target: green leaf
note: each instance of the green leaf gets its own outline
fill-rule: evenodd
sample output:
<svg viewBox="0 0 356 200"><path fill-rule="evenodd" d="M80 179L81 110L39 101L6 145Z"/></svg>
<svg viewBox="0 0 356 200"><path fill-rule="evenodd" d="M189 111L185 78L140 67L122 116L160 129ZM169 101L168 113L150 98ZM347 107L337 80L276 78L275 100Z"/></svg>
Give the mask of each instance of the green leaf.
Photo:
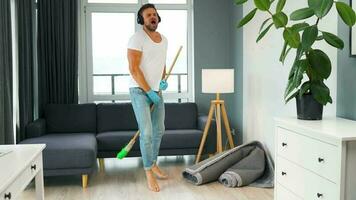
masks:
<svg viewBox="0 0 356 200"><path fill-rule="evenodd" d="M280 56L279 61L283 63L284 61L283 57L284 58L285 58L286 50L288 45L286 41L285 40Z"/></svg>
<svg viewBox="0 0 356 200"><path fill-rule="evenodd" d="M309 65L309 62L305 59L301 59L303 60L298 60L297 62L297 66L294 76L294 82L293 80L294 84L294 88L298 88L300 85L303 78L303 74L304 74L306 70Z"/></svg>
<svg viewBox="0 0 356 200"><path fill-rule="evenodd" d="M254 3L256 7L260 10L265 11L269 10L271 3L269 0L254 0Z"/></svg>
<svg viewBox="0 0 356 200"><path fill-rule="evenodd" d="M273 24L272 22L265 30L261 32L261 33L258 37L256 41L256 43L265 36L265 35L269 30Z"/></svg>
<svg viewBox="0 0 356 200"><path fill-rule="evenodd" d="M287 103L292 99L296 97L299 91L298 89L297 91L293 93L290 97L285 100L285 103Z"/></svg>
<svg viewBox="0 0 356 200"><path fill-rule="evenodd" d="M315 41L317 37L318 33L318 30L316 24L305 29L302 36L302 46L304 50L308 50L312 45Z"/></svg>
<svg viewBox="0 0 356 200"><path fill-rule="evenodd" d="M297 66L296 64L298 60L300 60L301 57L303 53L301 46L300 44L297 49L296 54L292 67L288 76L288 79L290 79L294 76L294 72L295 72Z"/></svg>
<svg viewBox="0 0 356 200"><path fill-rule="evenodd" d="M284 99L288 99L287 98L291 92L295 89L294 84L295 86L294 81L294 74L296 73L297 67L297 61L295 60L289 73L288 81L287 86L285 90L284 97Z"/></svg>
<svg viewBox="0 0 356 200"><path fill-rule="evenodd" d="M300 97L304 94L309 90L310 90L310 84L311 86L310 81L306 81L308 82L304 82L301 87L299 91L299 97Z"/></svg>
<svg viewBox="0 0 356 200"><path fill-rule="evenodd" d="M319 18L321 18L325 16L330 10L334 2L332 1L334 0L308 0L309 9L310 8L314 10L314 14Z"/></svg>
<svg viewBox="0 0 356 200"><path fill-rule="evenodd" d="M248 1L249 0L235 0L235 4L238 5L242 4Z"/></svg>
<svg viewBox="0 0 356 200"><path fill-rule="evenodd" d="M274 24L277 29L282 27L286 26L288 22L288 18L286 14L282 12L277 12L279 13L274 14L272 17Z"/></svg>
<svg viewBox="0 0 356 200"><path fill-rule="evenodd" d="M281 12L283 9L285 5L286 1L287 0L279 0L276 7L276 13Z"/></svg>
<svg viewBox="0 0 356 200"><path fill-rule="evenodd" d="M331 62L328 56L322 51L318 49L314 49L316 50L311 50L307 53L307 57L312 69L315 71L317 76L323 79L327 79L330 76L331 72Z"/></svg>
<svg viewBox="0 0 356 200"><path fill-rule="evenodd" d="M301 80L303 79L303 75L306 69L309 65L308 61L304 59L302 60L297 60L300 58L299 47L297 51L296 59L294 62L290 72L289 75L287 87L285 91L284 98L286 99L292 91L296 88L301 84Z"/></svg>
<svg viewBox="0 0 356 200"><path fill-rule="evenodd" d="M323 37L327 43L339 49L343 49L344 47L344 42L337 36L331 33L326 32L322 32L323 36Z"/></svg>
<svg viewBox="0 0 356 200"><path fill-rule="evenodd" d="M273 18L269 18L265 20L262 24L259 30L259 32L260 34L262 30L268 21L272 19Z"/></svg>
<svg viewBox="0 0 356 200"><path fill-rule="evenodd" d="M355 12L350 6L345 3L341 2L336 2L336 7L338 12L340 16L344 22L346 24L351 27L352 26L355 24L356 19Z"/></svg>
<svg viewBox="0 0 356 200"><path fill-rule="evenodd" d="M284 97L284 99L288 99L287 98L291 92L295 89L294 86L293 78L291 79L289 79L288 82L285 92Z"/></svg>
<svg viewBox="0 0 356 200"><path fill-rule="evenodd" d="M292 48L290 47L287 46L289 45L285 42L280 56L279 61L283 63L284 64L285 59L288 54ZM288 49L286 48L288 47Z"/></svg>
<svg viewBox="0 0 356 200"><path fill-rule="evenodd" d="M333 101L330 95L329 94L328 101L329 103L333 103Z"/></svg>
<svg viewBox="0 0 356 200"><path fill-rule="evenodd" d="M287 41L288 45L292 47L293 48L297 48L299 46L300 42L300 37L299 33L291 28L286 28L283 33L284 40Z"/></svg>
<svg viewBox="0 0 356 200"><path fill-rule="evenodd" d="M299 20L305 19L310 17L314 15L314 10L310 8L304 8L297 10L291 13L290 18L290 19L294 21Z"/></svg>
<svg viewBox="0 0 356 200"><path fill-rule="evenodd" d="M305 30L306 28L310 26L308 23L302 22L304 23L298 23L293 25L292 28L294 30L298 32L301 31Z"/></svg>
<svg viewBox="0 0 356 200"><path fill-rule="evenodd" d="M330 91L328 87L321 81L316 81L318 82L312 82L310 88L313 98L320 103L320 104L325 105L329 102L331 101L332 103L332 100L330 96Z"/></svg>
<svg viewBox="0 0 356 200"><path fill-rule="evenodd" d="M319 40L317 41L322 40L324 39L323 35L321 35L317 37L316 40Z"/></svg>
<svg viewBox="0 0 356 200"><path fill-rule="evenodd" d="M288 22L288 18L286 14L282 12L279 12L277 13L272 16L273 22L275 26L277 29L282 27L286 26Z"/></svg>
<svg viewBox="0 0 356 200"><path fill-rule="evenodd" d="M251 11L242 19L237 27L239 28L243 26L249 22L254 16L257 10L257 8L256 8Z"/></svg>
<svg viewBox="0 0 356 200"><path fill-rule="evenodd" d="M285 59L288 54L292 48L290 47L289 47L286 52L284 56L282 61L284 65L284 63Z"/></svg>

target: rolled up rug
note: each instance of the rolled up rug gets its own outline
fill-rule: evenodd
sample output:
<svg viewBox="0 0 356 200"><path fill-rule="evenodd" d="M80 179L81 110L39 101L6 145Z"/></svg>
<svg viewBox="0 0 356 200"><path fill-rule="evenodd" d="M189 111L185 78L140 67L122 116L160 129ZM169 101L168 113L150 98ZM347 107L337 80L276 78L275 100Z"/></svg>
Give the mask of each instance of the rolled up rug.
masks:
<svg viewBox="0 0 356 200"><path fill-rule="evenodd" d="M262 175L249 186L262 187L274 187L274 164L270 156L267 152L264 147L259 141L253 141L215 155L194 165L188 167L183 170L182 174L184 179L193 184L198 185L218 180L221 174L223 173L232 166L246 157L257 147L263 150L265 155L265 168Z"/></svg>
<svg viewBox="0 0 356 200"><path fill-rule="evenodd" d="M252 183L262 175L265 169L265 155L264 151L260 148L259 147L255 147L250 153L250 154L229 168L223 173L220 176L218 180L221 183L225 186L230 187L239 187L248 185Z"/></svg>

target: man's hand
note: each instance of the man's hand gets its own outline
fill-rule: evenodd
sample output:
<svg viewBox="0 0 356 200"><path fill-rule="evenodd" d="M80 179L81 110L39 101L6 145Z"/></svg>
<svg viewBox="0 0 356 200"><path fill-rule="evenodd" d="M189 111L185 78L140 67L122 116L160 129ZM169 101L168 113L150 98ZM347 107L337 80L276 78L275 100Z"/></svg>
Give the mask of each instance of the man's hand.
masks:
<svg viewBox="0 0 356 200"><path fill-rule="evenodd" d="M146 93L150 100L155 104L159 104L161 100L160 96L154 91L152 89L150 90Z"/></svg>
<svg viewBox="0 0 356 200"><path fill-rule="evenodd" d="M161 80L160 82L159 89L164 91L165 90L167 89L168 85L167 81L165 80Z"/></svg>

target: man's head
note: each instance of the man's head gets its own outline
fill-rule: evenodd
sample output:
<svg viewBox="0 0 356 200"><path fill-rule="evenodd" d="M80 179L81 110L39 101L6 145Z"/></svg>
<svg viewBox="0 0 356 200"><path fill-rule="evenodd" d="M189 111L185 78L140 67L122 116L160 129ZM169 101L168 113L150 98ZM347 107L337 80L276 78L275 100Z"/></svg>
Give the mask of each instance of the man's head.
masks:
<svg viewBox="0 0 356 200"><path fill-rule="evenodd" d="M144 4L139 10L137 14L137 23L142 25L146 27L149 31L154 31L157 29L158 25L158 24L161 20L160 16L158 14L156 9L154 5L147 3L149 4Z"/></svg>

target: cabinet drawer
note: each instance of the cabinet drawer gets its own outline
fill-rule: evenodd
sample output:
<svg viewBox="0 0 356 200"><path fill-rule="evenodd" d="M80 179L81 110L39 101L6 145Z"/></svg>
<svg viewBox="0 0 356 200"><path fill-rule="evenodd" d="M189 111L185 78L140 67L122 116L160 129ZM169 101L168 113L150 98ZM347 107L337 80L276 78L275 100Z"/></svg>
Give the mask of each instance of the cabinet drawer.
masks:
<svg viewBox="0 0 356 200"><path fill-rule="evenodd" d="M285 187L292 192L306 200L318 199L327 200L334 200L339 199L340 196L338 188L336 184L327 180L317 175L310 171L298 166L295 164L277 155L277 165L276 163L277 169L276 174L277 182Z"/></svg>
<svg viewBox="0 0 356 200"><path fill-rule="evenodd" d="M4 192L0 194L0 200L3 200L16 199L17 197L25 188L38 172L42 167L42 154L39 154L34 160L30 162L30 163L19 175L15 180L14 182L10 184L10 185Z"/></svg>
<svg viewBox="0 0 356 200"><path fill-rule="evenodd" d="M274 200L302 200L302 199L296 196L291 192L286 189L286 188L281 185L277 183L276 186L276 197L275 195Z"/></svg>
<svg viewBox="0 0 356 200"><path fill-rule="evenodd" d="M1 195L0 199L3 200L7 200L11 199L12 200L17 198L17 197L25 188L32 179L31 177L33 177L31 173L31 169L28 167L24 169L15 180L13 183L11 183L9 187L7 187Z"/></svg>
<svg viewBox="0 0 356 200"><path fill-rule="evenodd" d="M301 166L314 172L334 182L334 183L338 183L338 178L340 175L339 168L340 154L338 154L338 148L330 144L321 142L321 141L310 138L291 131L277 127L277 154L287 159L296 163Z"/></svg>

